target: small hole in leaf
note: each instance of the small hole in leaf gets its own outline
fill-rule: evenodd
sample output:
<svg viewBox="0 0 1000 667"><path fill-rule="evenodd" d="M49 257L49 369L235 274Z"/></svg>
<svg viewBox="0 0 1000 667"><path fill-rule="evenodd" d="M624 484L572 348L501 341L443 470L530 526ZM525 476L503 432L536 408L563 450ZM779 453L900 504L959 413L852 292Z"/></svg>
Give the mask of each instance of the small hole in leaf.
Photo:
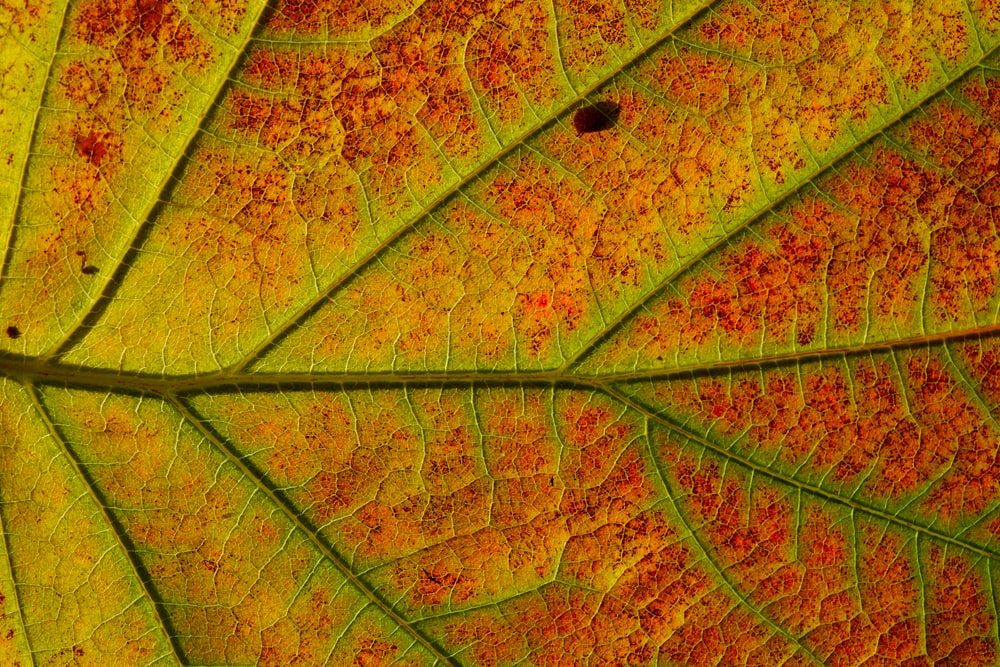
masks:
<svg viewBox="0 0 1000 667"><path fill-rule="evenodd" d="M90 275L96 274L99 270L96 266L88 264L86 251L76 250L75 254L81 258L81 271L83 274Z"/></svg>
<svg viewBox="0 0 1000 667"><path fill-rule="evenodd" d="M6 328L6 335L11 339L16 339L21 336L21 332L17 326L11 325Z"/></svg>
<svg viewBox="0 0 1000 667"><path fill-rule="evenodd" d="M620 114L620 107L616 102L604 101L578 109L573 116L573 126L579 135L607 130L614 126Z"/></svg>

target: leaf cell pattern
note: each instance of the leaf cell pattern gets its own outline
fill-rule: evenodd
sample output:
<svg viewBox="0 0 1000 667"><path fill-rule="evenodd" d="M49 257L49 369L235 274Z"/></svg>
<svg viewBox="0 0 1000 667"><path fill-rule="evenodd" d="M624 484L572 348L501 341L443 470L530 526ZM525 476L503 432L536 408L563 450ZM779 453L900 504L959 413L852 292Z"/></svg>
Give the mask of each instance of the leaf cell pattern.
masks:
<svg viewBox="0 0 1000 667"><path fill-rule="evenodd" d="M827 665L840 666L1000 665L1000 207L1000 4L991 0L601 0L247 0L0 0L0 534L0 663L12 665ZM616 109L600 132L580 131L580 112Z"/></svg>

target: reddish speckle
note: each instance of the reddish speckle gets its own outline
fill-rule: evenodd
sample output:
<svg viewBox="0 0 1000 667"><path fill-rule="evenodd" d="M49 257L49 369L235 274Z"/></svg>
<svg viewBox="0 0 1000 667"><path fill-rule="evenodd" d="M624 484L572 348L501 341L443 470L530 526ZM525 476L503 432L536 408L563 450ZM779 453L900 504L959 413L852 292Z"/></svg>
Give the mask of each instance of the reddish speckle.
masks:
<svg viewBox="0 0 1000 667"><path fill-rule="evenodd" d="M996 455L997 434L986 420L981 407L970 398L966 390L943 363L933 355L915 353L906 360L906 377L917 402L916 410L924 427L921 439L915 438L899 449L899 455L918 460L924 457L927 446L945 455L950 462L948 472L935 482L921 506L922 515L933 517L948 527L977 518L1000 497L1000 462ZM895 462L889 459L887 466Z"/></svg>
<svg viewBox="0 0 1000 667"><path fill-rule="evenodd" d="M541 3L528 0L513 0L504 3L503 7L475 32L466 47L465 58L470 77L476 90L504 125L513 125L524 120L526 102L543 106L555 101L560 92L552 53L548 47L551 43L548 27L548 7Z"/></svg>
<svg viewBox="0 0 1000 667"><path fill-rule="evenodd" d="M495 390L478 396L476 408L481 416L485 436L484 447L489 453L488 468L493 475L501 479L519 480L546 473L552 475L557 471L558 449L550 405L545 396L535 392L528 392ZM523 511L524 507L520 506L517 511ZM512 510L515 503L512 499Z"/></svg>
<svg viewBox="0 0 1000 667"><path fill-rule="evenodd" d="M915 169L904 184L910 195L909 214L937 222L931 232L930 277L932 316L940 323L967 322L985 314L998 288L997 274L1000 268L1000 240L995 220L1000 206L991 182L1000 167L1000 132L996 127L978 120L961 106L941 102L928 107L926 116L907 126L905 135L918 151L925 154L939 169Z"/></svg>
<svg viewBox="0 0 1000 667"><path fill-rule="evenodd" d="M285 0L280 0L268 21L268 29L277 33L317 34L327 32L336 35L356 33L368 28L380 27L395 16L412 8L414 4L399 0Z"/></svg>
<svg viewBox="0 0 1000 667"><path fill-rule="evenodd" d="M590 0L556 0L555 13L561 17L560 34L565 63L574 74L585 75L590 71L607 63L613 51L627 51L637 46L635 29L637 25L644 31L651 31L658 27L662 18L663 5L655 0L631 0L604 2L594 2Z"/></svg>
<svg viewBox="0 0 1000 667"><path fill-rule="evenodd" d="M440 632L448 646L467 647L472 662L485 665L507 664L523 661L530 656L530 663L549 666L592 663L612 665L647 664L656 656L672 664L707 666L719 664L782 664L793 650L719 588L687 544L641 546L646 535L638 530L626 544L640 548L639 561L621 574L613 591L606 595L557 583L504 603L500 614L480 610L440 624ZM661 522L651 517L650 527ZM750 658L760 656L759 663Z"/></svg>
<svg viewBox="0 0 1000 667"><path fill-rule="evenodd" d="M733 577L738 588L749 593L757 605L772 605L799 630L818 625L817 609L810 611L803 605L786 597L796 595L801 586L823 588L821 581L814 581L806 566L812 561L807 557L801 562L795 562L793 548L795 541L792 517L794 506L789 492L761 482L748 494L747 480L743 475L723 470L715 459L699 459L687 452L678 449L665 437L661 442L676 486L686 499L678 510L689 515L720 565ZM806 527L817 524L815 535L819 543L822 525L831 521L816 510ZM830 548L836 550L837 539L832 539Z"/></svg>
<svg viewBox="0 0 1000 667"><path fill-rule="evenodd" d="M235 89L230 95L226 125L253 143L269 147L281 146L282 154L298 162L326 161L329 154L339 155L362 179L375 206L391 214L412 203L412 196L428 193L440 184L440 159L435 143L452 159L469 159L478 155L482 140L480 124L468 93L464 70L450 63L447 53L456 47L449 35L468 26L453 16L443 15L425 2L416 14L373 43L372 50L332 48L324 52L267 49L250 52L246 79L256 90ZM277 89L261 94L260 88Z"/></svg>
<svg viewBox="0 0 1000 667"><path fill-rule="evenodd" d="M564 181L547 165L527 156L483 178L477 198L490 202L487 210L458 201L440 214L447 231L436 225L421 225L415 233L404 238L382 265L365 272L349 285L313 335L323 336L316 352L330 361L339 358L352 365L363 358L374 364L391 363L399 367L449 364L450 368L473 367L488 363L507 363L514 349L525 363L535 367L554 362L563 346L596 318L593 284L602 284L606 294L638 285L643 276L642 264L629 243L611 243L626 231L616 221L603 224L599 206L582 186ZM592 249L606 233L609 237L605 256L593 258Z"/></svg>
<svg viewBox="0 0 1000 667"><path fill-rule="evenodd" d="M388 667L393 663L399 648L392 643L371 638L359 640L354 649L354 660L351 664L360 667Z"/></svg>
<svg viewBox="0 0 1000 667"><path fill-rule="evenodd" d="M797 344L808 346L814 342L822 311L823 273L832 251L827 224L832 221L814 218L819 229L798 228L772 224L762 230L767 242L751 241L736 242L732 248L724 250L718 258L681 284L680 294L673 292L652 306L652 315L639 318L634 325L638 328L629 346L645 344L647 357L662 358L678 347L685 350L705 345L721 336L729 347L759 346L759 340L789 343L792 338ZM803 206L803 213L813 208Z"/></svg>
<svg viewBox="0 0 1000 667"><path fill-rule="evenodd" d="M969 6L978 23L986 30L995 34L1000 28L1000 3L995 0L970 0Z"/></svg>
<svg viewBox="0 0 1000 667"><path fill-rule="evenodd" d="M905 664L924 665L929 663L920 657L923 652L921 641L921 614L920 583L916 568L916 557L913 542L902 539L896 531L887 531L884 525L863 520L858 523L860 560L859 584L861 605L871 624L870 629L876 633L878 653L888 658L903 661L909 659L914 662ZM841 623L835 630L848 633L856 621L852 619L849 623Z"/></svg>

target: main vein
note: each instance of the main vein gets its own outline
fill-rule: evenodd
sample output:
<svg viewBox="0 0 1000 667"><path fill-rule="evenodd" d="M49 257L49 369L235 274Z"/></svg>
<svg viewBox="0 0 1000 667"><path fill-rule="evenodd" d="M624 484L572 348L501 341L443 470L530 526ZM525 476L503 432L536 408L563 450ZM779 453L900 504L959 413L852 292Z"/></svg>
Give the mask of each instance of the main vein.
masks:
<svg viewBox="0 0 1000 667"><path fill-rule="evenodd" d="M991 338L1000 334L1000 323L975 328L895 340L860 343L856 345L817 350L635 371L625 371L588 375L562 369L535 371L502 371L450 370L365 372L323 372L245 373L225 371L196 375L161 376L114 370L65 365L28 357L0 356L0 376L14 377L23 382L53 383L120 391L149 392L158 394L227 389L284 388L327 386L348 389L359 387L457 386L551 386L589 388L610 386L616 383L635 381L664 381L692 375L724 375L766 367L795 366L830 359L840 359L907 349L929 348L979 338Z"/></svg>

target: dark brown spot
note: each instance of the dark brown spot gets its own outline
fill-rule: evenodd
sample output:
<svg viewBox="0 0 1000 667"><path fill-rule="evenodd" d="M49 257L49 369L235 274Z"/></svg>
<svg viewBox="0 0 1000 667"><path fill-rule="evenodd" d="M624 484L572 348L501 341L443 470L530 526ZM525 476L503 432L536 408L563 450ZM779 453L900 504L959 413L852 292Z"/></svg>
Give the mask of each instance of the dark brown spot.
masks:
<svg viewBox="0 0 1000 667"><path fill-rule="evenodd" d="M87 264L86 252L81 250L76 250L75 253L77 256L81 257L81 271L83 274L90 275L96 274L99 270L96 266Z"/></svg>
<svg viewBox="0 0 1000 667"><path fill-rule="evenodd" d="M582 107L575 112L573 118L573 125L579 135L586 133L599 132L609 129L614 126L620 113L620 106L613 102L604 101L593 105Z"/></svg>
<svg viewBox="0 0 1000 667"><path fill-rule="evenodd" d="M17 339L21 336L21 332L17 326L11 325L6 328L6 334L9 338L13 339Z"/></svg>

